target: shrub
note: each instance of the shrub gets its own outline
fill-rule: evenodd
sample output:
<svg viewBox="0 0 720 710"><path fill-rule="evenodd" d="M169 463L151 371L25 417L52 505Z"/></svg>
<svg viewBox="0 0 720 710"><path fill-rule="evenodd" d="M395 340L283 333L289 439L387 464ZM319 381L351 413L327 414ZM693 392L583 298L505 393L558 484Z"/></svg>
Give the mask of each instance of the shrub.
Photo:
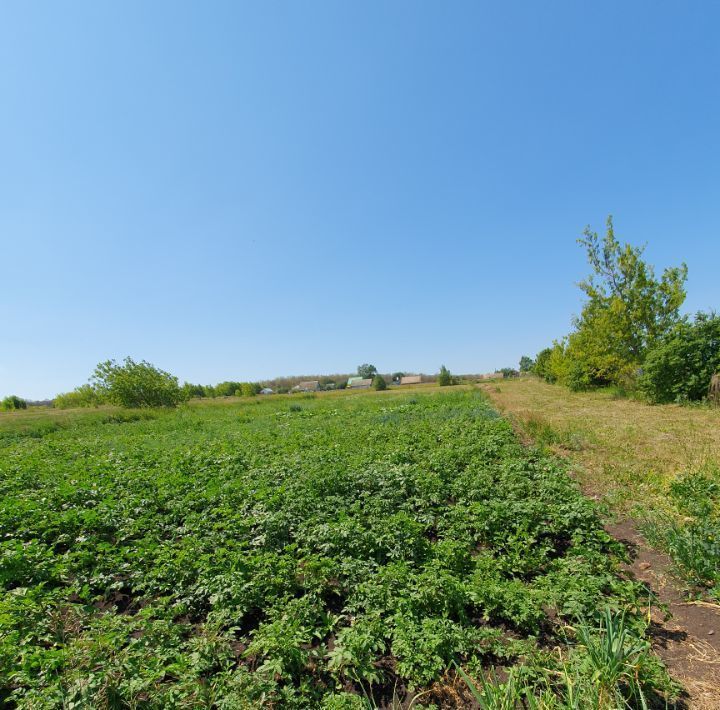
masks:
<svg viewBox="0 0 720 710"><path fill-rule="evenodd" d="M453 377L448 369L443 365L442 365L438 376L437 381L440 386L447 386L451 385L456 384L456 380Z"/></svg>
<svg viewBox="0 0 720 710"><path fill-rule="evenodd" d="M173 407L186 399L186 393L179 387L178 378L145 361L137 363L131 358L127 357L122 364L109 360L98 364L94 372L92 384L108 402L129 408L148 407Z"/></svg>
<svg viewBox="0 0 720 710"><path fill-rule="evenodd" d="M386 381L382 376L378 374L373 379L372 385L375 390L380 391L387 389L387 385Z"/></svg>
<svg viewBox="0 0 720 710"><path fill-rule="evenodd" d="M102 393L97 389L89 384L85 384L68 393L62 393L56 396L53 403L56 408L63 409L83 407L96 407L103 403Z"/></svg>
<svg viewBox="0 0 720 710"><path fill-rule="evenodd" d="M639 382L639 388L649 401L658 403L700 400L706 397L713 374L720 369L720 317L714 313L698 313L693 322L681 322L648 353Z"/></svg>
<svg viewBox="0 0 720 710"><path fill-rule="evenodd" d="M241 383L239 390L240 395L246 397L251 397L256 395L260 393L261 388L258 383L243 382L245 383Z"/></svg>
<svg viewBox="0 0 720 710"><path fill-rule="evenodd" d="M27 409L27 402L23 399L15 395L10 395L2 400L0 403L0 409L6 411L10 411L23 409Z"/></svg>

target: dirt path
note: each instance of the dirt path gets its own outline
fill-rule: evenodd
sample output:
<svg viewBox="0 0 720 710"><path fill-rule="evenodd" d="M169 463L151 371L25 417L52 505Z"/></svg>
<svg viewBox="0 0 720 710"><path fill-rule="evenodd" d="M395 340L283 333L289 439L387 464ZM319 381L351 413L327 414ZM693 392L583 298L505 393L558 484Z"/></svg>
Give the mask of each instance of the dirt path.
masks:
<svg viewBox="0 0 720 710"><path fill-rule="evenodd" d="M569 450L561 446L550 446L558 454L580 465L574 474L584 493L594 499L612 503L608 496L617 487L628 490L628 479L651 460L659 474L671 475L672 468L680 464L678 452L646 446L651 438L662 438L664 447L669 434L680 439L688 426L687 417L677 417L678 407L669 412L636 403L614 402L596 397L565 393L561 388L533 382L480 386L500 411L509 416L522 440L531 443L533 427L544 426L566 428L571 424L573 436L579 431L588 440L591 430L597 433L603 419L609 436L594 436L593 445L580 451ZM639 531L638 522L626 514L628 501L638 503L630 493L615 509L619 516L617 522L606 524L606 530L627 547L631 562L623 567L626 575L647 585L670 615L666 620L660 610L654 610L652 616L653 647L666 664L672 676L683 685L687 692L686 705L693 710L720 710L720 605L687 600L685 585L672 574L673 564L668 556L652 548ZM632 436L622 436L627 427L618 415L625 408L633 411ZM692 449L702 449L702 456L707 456L707 442L694 439L693 444L682 456L690 458L697 454ZM634 495L648 494L651 501L656 493L656 481L646 488L638 485ZM712 442L719 436L716 430L704 435ZM633 410L644 407L641 420ZM717 441L711 450L714 456Z"/></svg>
<svg viewBox="0 0 720 710"><path fill-rule="evenodd" d="M652 624L653 647L666 664L672 676L682 683L688 694L688 707L700 710L718 710L720 706L720 607L702 602L687 602L682 586L671 574L672 562L668 556L650 548L638 530L635 522L627 518L623 521L605 526L607 531L626 546L630 554L631 563L623 566L627 575L646 584L672 616L667 621L659 611L653 611Z"/></svg>

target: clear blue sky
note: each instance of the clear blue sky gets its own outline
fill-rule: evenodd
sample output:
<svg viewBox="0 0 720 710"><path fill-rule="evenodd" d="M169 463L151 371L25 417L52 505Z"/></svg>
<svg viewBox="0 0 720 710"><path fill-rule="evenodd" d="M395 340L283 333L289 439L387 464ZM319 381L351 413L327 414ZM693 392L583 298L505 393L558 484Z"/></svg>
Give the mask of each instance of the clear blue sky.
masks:
<svg viewBox="0 0 720 710"><path fill-rule="evenodd" d="M689 267L687 311L720 306L720 5L713 2L416 2L21 2L0 5L0 323L0 395L50 396L85 382L98 361L113 357L145 358L193 383L351 370L366 360L385 370L481 372L515 363L565 333L582 300L575 283L587 274L586 258L574 241L588 222L600 232L612 212L620 239L648 245L647 256L658 268L686 261Z"/></svg>

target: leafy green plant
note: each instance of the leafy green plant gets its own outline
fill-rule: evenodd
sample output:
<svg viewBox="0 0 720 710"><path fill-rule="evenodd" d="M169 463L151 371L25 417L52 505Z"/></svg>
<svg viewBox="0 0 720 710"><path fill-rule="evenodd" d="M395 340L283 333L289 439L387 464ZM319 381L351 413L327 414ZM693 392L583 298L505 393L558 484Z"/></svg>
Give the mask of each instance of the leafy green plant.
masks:
<svg viewBox="0 0 720 710"><path fill-rule="evenodd" d="M386 390L387 386L386 380L380 375L378 374L374 376L372 383L373 390L379 391Z"/></svg>
<svg viewBox="0 0 720 710"><path fill-rule="evenodd" d="M617 548L603 530L595 505L581 496L560 462L519 443L510 424L492 409L481 392L457 389L408 394L399 390L355 396L318 396L293 404L282 398L225 400L166 410L52 412L28 427L17 427L18 416L0 418L0 691L5 703L23 709L64 705L79 707L366 707L391 702L421 705L457 662L476 674L494 664L511 668L522 697L565 697L562 682L549 674L538 635L564 652L573 678L586 683L593 673L583 646L558 631L579 613L590 619L606 605L637 606L637 589L616 578ZM644 637L641 625L627 623L628 645Z"/></svg>
<svg viewBox="0 0 720 710"><path fill-rule="evenodd" d="M15 395L11 395L6 397L0 401L0 410L9 411L25 409L27 408L27 402L23 399Z"/></svg>

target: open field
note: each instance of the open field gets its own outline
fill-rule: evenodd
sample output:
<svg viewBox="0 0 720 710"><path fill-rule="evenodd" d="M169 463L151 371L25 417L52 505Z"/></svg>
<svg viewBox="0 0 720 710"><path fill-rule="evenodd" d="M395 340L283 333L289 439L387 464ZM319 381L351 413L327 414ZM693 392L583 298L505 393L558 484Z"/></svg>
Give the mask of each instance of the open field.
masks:
<svg viewBox="0 0 720 710"><path fill-rule="evenodd" d="M533 377L497 381L482 386L499 409L510 416L536 441L560 453L570 453L573 460L583 464L576 472L585 489L602 496L616 509L628 512L636 506L668 506L668 492L671 482L681 474L697 472L717 472L720 467L720 409L674 405L649 406L641 402L616 397L609 391L573 393L564 387L548 384Z"/></svg>
<svg viewBox="0 0 720 710"><path fill-rule="evenodd" d="M624 550L604 531L593 503L581 495L559 461L521 445L507 420L500 419L477 389L417 389L197 403L172 411L103 410L0 418L0 580L0 691L7 705L25 708L83 707L102 708L401 707L467 707L481 694L485 703L533 698L537 708L637 707L673 696L673 687L646 639L648 594L618 571ZM475 680L468 685L455 671L456 663Z"/></svg>

